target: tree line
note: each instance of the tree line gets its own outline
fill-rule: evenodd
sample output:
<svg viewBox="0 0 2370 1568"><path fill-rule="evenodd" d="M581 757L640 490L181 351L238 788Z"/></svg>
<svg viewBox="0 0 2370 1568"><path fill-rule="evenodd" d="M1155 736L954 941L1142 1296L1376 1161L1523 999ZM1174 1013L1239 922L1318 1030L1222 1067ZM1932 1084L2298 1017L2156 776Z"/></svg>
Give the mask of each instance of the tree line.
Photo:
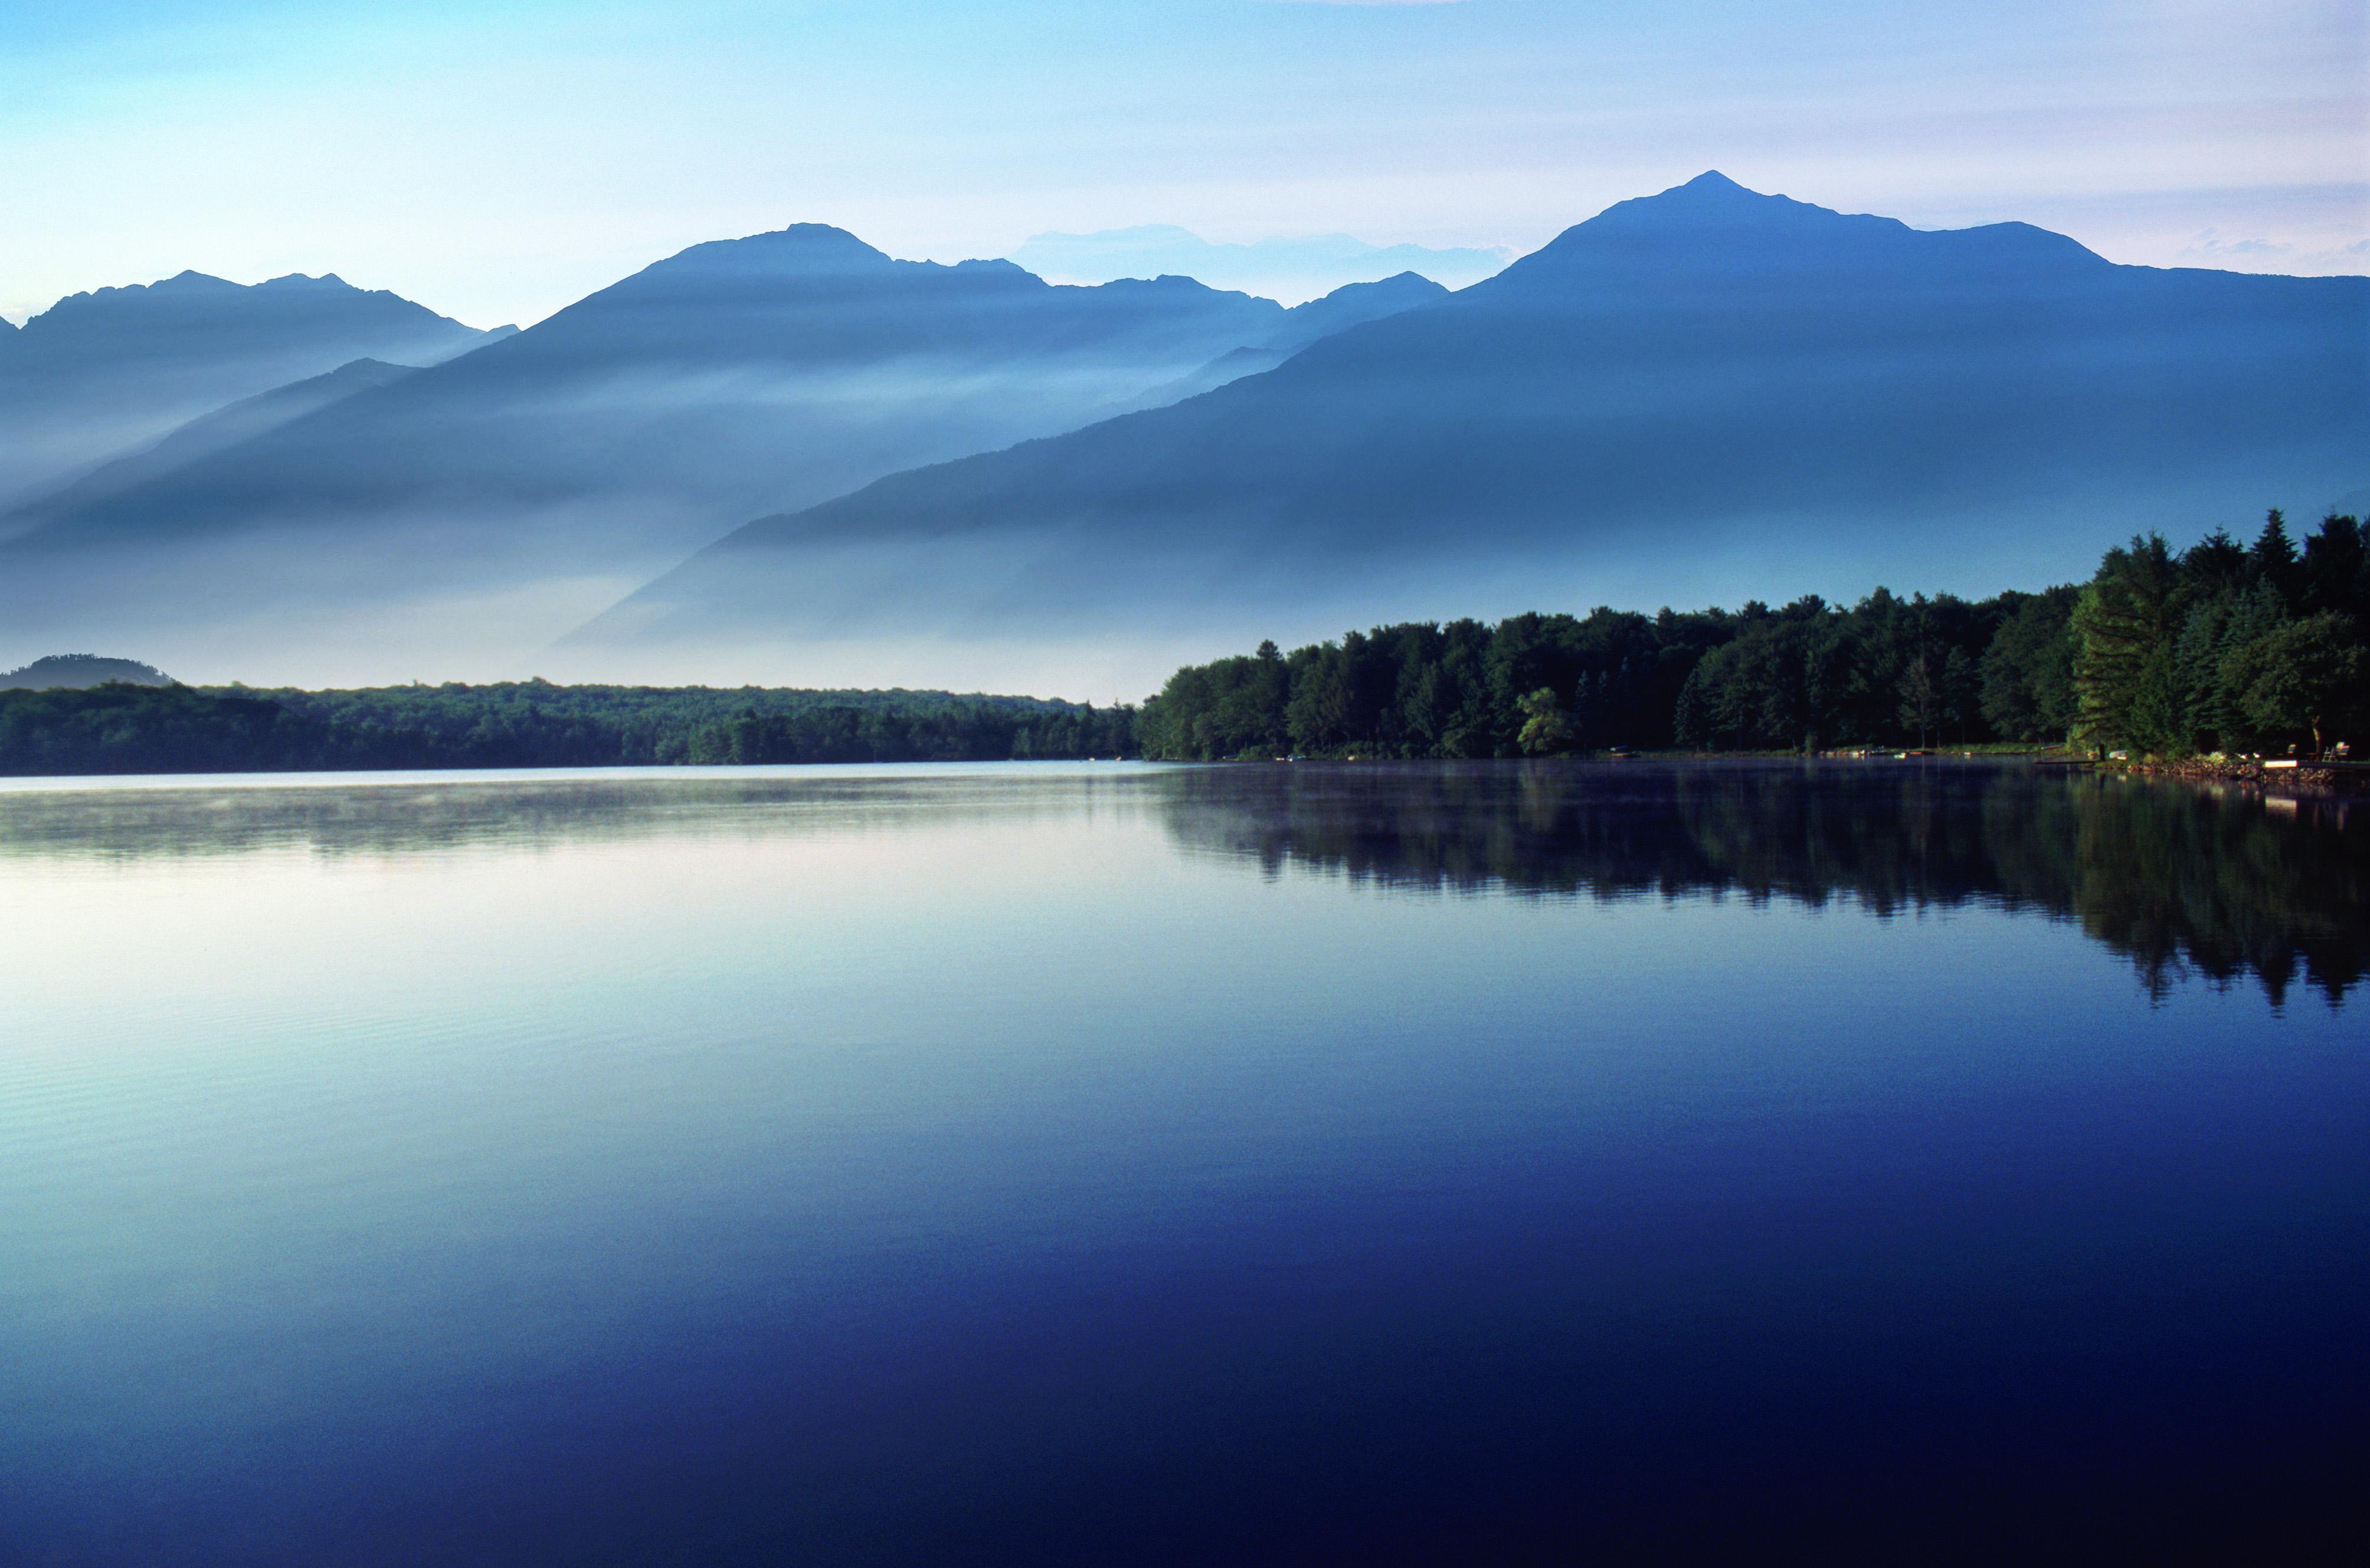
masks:
<svg viewBox="0 0 2370 1568"><path fill-rule="evenodd" d="M2008 742L2177 756L2215 752L2314 753L2370 725L2370 554L2359 519L2331 513L2299 544L2275 510L2249 545L2220 530L2179 553L2156 533L2108 552L2090 582L1982 600L1878 590L1848 607L1809 595L1778 608L1521 615L1498 622L1402 623L1283 652L1276 645L1180 669L1142 708L941 692L558 686L541 681L326 691L174 686L0 690L0 774L48 774L991 760L1128 755L1193 761L1299 755L1423 758L1539 756L1611 748L1810 752L1858 745L1924 747Z"/></svg>
<svg viewBox="0 0 2370 1568"><path fill-rule="evenodd" d="M1031 698L931 692L569 686L532 681L319 691L106 685L92 688L0 691L0 772L13 775L979 760L1116 756L1131 749L1134 709Z"/></svg>
<svg viewBox="0 0 2370 1568"><path fill-rule="evenodd" d="M2330 516L2298 548L2274 510L2250 548L2218 531L2178 556L2155 534L2111 552L2072 608L2067 631L2077 649L2069 726L2074 734L2160 756L2303 746L2315 755L2341 733L2357 732L2370 714L2370 668L2362 644L2370 618L2370 556L2361 525L2352 517Z"/></svg>
<svg viewBox="0 0 2370 1568"><path fill-rule="evenodd" d="M2320 749L2365 723L2364 631L2370 619L2370 573L2360 521L2332 513L2298 547L2275 510L2250 548L2220 530L2179 555L2156 533L2108 552L2091 582L1975 600L1877 591L1848 607L1809 595L1778 608L1750 601L1740 610L1525 614L1490 626L1474 620L1389 626L1283 652L1276 645L1179 670L1138 714L1136 735L1145 756L1194 761L1296 755L1454 758L1552 755L1610 748L1811 752L1858 745L1916 747L2024 742L2171 756L2219 750Z"/></svg>

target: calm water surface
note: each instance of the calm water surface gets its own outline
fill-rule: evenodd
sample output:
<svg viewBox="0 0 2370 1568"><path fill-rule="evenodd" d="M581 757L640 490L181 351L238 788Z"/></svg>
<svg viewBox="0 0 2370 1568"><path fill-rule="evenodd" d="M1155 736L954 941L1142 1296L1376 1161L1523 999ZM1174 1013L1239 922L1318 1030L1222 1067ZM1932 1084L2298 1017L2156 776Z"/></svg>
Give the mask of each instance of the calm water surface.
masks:
<svg viewBox="0 0 2370 1568"><path fill-rule="evenodd" d="M1145 1563L1743 1561L1811 1546L1856 1561L2106 1561L2143 1550L2233 1561L2358 1561L2370 1481L2370 811L2018 770L1902 767L1018 767L235 781L0 791L0 1562L14 1564Z"/></svg>

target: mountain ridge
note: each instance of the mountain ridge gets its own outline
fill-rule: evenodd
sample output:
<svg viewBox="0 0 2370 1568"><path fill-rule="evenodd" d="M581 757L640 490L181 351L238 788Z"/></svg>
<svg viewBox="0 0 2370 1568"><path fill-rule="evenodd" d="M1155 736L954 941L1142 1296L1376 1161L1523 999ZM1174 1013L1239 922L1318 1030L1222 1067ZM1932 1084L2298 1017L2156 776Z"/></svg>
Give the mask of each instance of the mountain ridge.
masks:
<svg viewBox="0 0 2370 1568"><path fill-rule="evenodd" d="M11 436L0 448L0 510L58 488L86 469L159 439L175 428L232 403L363 358L414 363L435 363L499 339L389 292L360 290L334 276L291 274L250 286L189 270L152 283L114 286L67 295L0 340L0 424Z"/></svg>
<svg viewBox="0 0 2370 1568"><path fill-rule="evenodd" d="M205 614L265 617L283 604L554 591L585 595L538 643L761 510L827 498L903 467L1069 429L1239 347L1396 303L1391 290L1292 312L1276 303L1174 277L1089 286L1051 284L1007 261L920 262L897 259L828 225L803 225L685 248L599 290L524 331L426 371L325 404L176 470L32 519L2 549L24 591L0 597L52 635L144 600L193 626Z"/></svg>
<svg viewBox="0 0 2370 1568"><path fill-rule="evenodd" d="M1510 257L1502 248L1432 248L1409 244L1375 247L1341 234L1262 239L1249 244L1208 242L1179 225L1155 224L1082 234L1051 231L1034 235L1009 254L1012 259L1047 277L1076 282L1174 271L1196 277L1215 286L1241 288L1289 301L1320 297L1344 284L1377 281L1409 271L1452 288L1466 286L1500 270Z"/></svg>
<svg viewBox="0 0 2370 1568"><path fill-rule="evenodd" d="M1614 585L1671 602L1734 598L1734 582L1690 565L1753 551L1809 588L1933 572L1944 554L1970 579L2037 560L2064 576L2153 514L2183 527L2259 510L2266 496L2306 503L2358 485L2369 437L2370 282L2119 268L2065 237L2023 224L1935 231L1751 191L1710 173L1671 190L1617 204L1448 300L1328 337L1273 368L1179 403L1058 437L896 476L811 509L753 521L589 625L576 644L630 650L724 638L981 635L989 627L1076 636L1264 606L1374 619L1489 611L1510 582L1561 582L1575 603L1604 602Z"/></svg>

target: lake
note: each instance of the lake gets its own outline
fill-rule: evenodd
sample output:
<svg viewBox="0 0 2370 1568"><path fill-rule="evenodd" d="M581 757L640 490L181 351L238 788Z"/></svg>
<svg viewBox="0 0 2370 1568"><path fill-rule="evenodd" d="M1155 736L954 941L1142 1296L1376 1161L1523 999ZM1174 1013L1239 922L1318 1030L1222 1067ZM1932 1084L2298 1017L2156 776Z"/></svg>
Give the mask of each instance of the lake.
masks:
<svg viewBox="0 0 2370 1568"><path fill-rule="evenodd" d="M2005 766L1606 765L993 766L9 783L0 801L0 1551L6 1564L1168 1563L1750 1561L1811 1550L1846 1560L2357 1560L2370 1482L2370 808Z"/></svg>

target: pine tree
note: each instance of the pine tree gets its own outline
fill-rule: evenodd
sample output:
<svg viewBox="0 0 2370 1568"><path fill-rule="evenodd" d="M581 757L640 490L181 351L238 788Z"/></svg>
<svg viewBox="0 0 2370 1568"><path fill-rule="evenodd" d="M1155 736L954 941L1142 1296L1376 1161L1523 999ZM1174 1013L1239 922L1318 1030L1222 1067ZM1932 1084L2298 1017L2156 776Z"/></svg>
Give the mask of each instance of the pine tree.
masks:
<svg viewBox="0 0 2370 1568"><path fill-rule="evenodd" d="M2212 592L2238 586L2245 576L2249 559L2249 552L2224 528L2218 527L2181 556L2181 568L2188 580L2203 591Z"/></svg>
<svg viewBox="0 0 2370 1568"><path fill-rule="evenodd" d="M2082 592L2071 620L2077 647L2075 683L2082 743L2096 745L2118 742L2145 748L2177 744L2177 725L2164 726L2171 683L2170 651L2180 584L2165 539L2152 533L2106 555L2097 576ZM2146 706L2141 705L2144 680L2148 683Z"/></svg>
<svg viewBox="0 0 2370 1568"><path fill-rule="evenodd" d="M2226 631L2239 596L2227 591L2193 605L2183 620L2174 651L2174 686L2180 701L2186 748L2227 747L2238 723L2226 698L2220 671L2226 652Z"/></svg>
<svg viewBox="0 0 2370 1568"><path fill-rule="evenodd" d="M2299 556L2285 528L2284 513L2274 507L2267 513L2266 523L2249 554L2249 564L2256 578L2268 582L2280 593L2284 600L2293 600Z"/></svg>
<svg viewBox="0 0 2370 1568"><path fill-rule="evenodd" d="M2332 611L2359 617L2370 614L2370 542L2360 521L2351 516L2333 513L2325 518L2315 535L2306 540L2301 565L2304 608L2312 612Z"/></svg>
<svg viewBox="0 0 2370 1568"><path fill-rule="evenodd" d="M2213 711L2226 728L2221 738L2224 749L2234 749L2253 739L2258 727L2248 714L2242 693L2249 678L2240 666L2241 656L2249 647L2284 626L2289 618L2284 602L2269 582L2260 582L2230 602L2222 622L2215 662Z"/></svg>

